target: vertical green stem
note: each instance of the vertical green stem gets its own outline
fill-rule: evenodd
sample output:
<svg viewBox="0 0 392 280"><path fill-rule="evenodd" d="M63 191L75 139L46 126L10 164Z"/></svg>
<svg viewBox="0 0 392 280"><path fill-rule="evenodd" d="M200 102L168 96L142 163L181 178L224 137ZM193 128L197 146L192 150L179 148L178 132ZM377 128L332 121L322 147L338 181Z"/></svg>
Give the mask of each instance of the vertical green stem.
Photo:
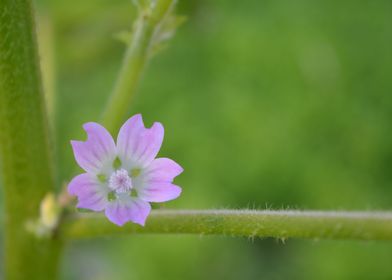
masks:
<svg viewBox="0 0 392 280"><path fill-rule="evenodd" d="M53 23L50 17L46 14L40 15L37 28L40 35L38 38L39 54L40 52L42 74L43 86L44 91L45 95L45 100L46 108L50 126L52 129L55 122L55 116L56 92L56 74L54 52L54 44Z"/></svg>
<svg viewBox="0 0 392 280"><path fill-rule="evenodd" d="M26 223L38 217L39 205L45 193L53 190L53 175L43 91L42 87L36 39L34 18L31 0L0 0L0 152L5 201L5 268L7 279L55 279L60 241L54 238L48 239L39 239L26 230Z"/></svg>
<svg viewBox="0 0 392 280"><path fill-rule="evenodd" d="M140 8L139 16L135 24L132 40L129 45L118 78L106 109L103 116L103 121L104 125L109 131L114 132L119 128L124 120L125 116L129 109L132 99L135 94L142 73L150 55L150 50L154 37L162 21L171 10L175 4L177 0L157 0L155 5L152 9L150 5Z"/></svg>

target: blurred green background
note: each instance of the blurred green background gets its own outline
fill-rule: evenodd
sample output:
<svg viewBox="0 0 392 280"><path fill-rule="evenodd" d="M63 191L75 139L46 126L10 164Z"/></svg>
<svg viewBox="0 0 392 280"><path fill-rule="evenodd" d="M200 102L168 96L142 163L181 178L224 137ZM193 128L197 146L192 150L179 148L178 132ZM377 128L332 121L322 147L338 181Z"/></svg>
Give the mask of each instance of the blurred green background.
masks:
<svg viewBox="0 0 392 280"><path fill-rule="evenodd" d="M141 112L147 124L157 121L164 123L166 134L161 156L171 157L183 165L185 172L175 181L184 188L181 198L161 207L194 209L215 208L283 208L357 210L381 210L392 209L392 133L390 124L392 116L392 1L262 0L231 1L179 0L179 12L188 18L166 50L155 57L146 72L130 114ZM146 236L74 242L68 246L62 268L63 279L168 279L392 279L392 243L382 242L288 240L285 244L273 239L253 240L225 237L191 236ZM114 33L130 28L136 13L129 0L86 0L77 2L40 0L38 4L43 42L53 41L56 84L55 132L57 140L58 179L59 185L77 174L69 139L85 139L81 126L85 121L98 121L119 69L125 46L114 39Z"/></svg>

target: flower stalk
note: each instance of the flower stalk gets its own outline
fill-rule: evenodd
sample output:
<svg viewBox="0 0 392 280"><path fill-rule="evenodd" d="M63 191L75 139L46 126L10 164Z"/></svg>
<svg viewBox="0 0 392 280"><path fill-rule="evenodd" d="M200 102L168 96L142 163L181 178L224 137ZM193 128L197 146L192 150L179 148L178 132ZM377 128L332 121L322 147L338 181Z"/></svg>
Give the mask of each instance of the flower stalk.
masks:
<svg viewBox="0 0 392 280"><path fill-rule="evenodd" d="M134 224L128 224L122 227L113 226L101 215L79 214L69 219L64 227L66 236L73 239L78 239L107 236L113 236L137 234L188 234L211 235L223 235L237 237L260 238L271 237L281 239L291 238L314 239L339 239L362 240L392 240L392 212L359 212L305 211L239 210L152 210L144 228Z"/></svg>

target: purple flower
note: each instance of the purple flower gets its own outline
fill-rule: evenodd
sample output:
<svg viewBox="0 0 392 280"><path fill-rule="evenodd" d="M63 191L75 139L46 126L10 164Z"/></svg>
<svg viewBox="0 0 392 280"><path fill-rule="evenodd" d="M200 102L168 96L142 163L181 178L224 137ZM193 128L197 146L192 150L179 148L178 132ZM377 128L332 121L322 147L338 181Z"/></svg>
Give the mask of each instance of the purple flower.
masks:
<svg viewBox="0 0 392 280"><path fill-rule="evenodd" d="M181 192L181 188L171 183L173 179L183 171L182 167L172 160L167 158L155 158L161 146L164 135L163 125L157 122L150 128L145 128L141 115L139 114L128 119L119 131L116 144L107 130L102 126L93 122L86 123L83 127L89 136L85 142L79 141L71 141L76 161L86 172L77 176L69 183L68 188L69 193L78 197L77 207L98 211L105 210L105 214L110 221L120 226L130 221L144 226L145 221L151 210L150 202L164 202L177 198Z"/></svg>

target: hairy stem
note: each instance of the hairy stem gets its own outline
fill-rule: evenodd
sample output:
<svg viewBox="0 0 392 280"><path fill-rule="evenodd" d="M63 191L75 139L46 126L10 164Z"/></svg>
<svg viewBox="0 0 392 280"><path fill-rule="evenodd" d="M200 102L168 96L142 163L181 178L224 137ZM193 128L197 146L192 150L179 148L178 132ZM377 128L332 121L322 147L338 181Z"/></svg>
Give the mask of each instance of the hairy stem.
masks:
<svg viewBox="0 0 392 280"><path fill-rule="evenodd" d="M49 147L48 127L47 123L40 71L31 0L0 0L0 153L5 201L5 271L8 279L55 279L57 259L60 246L60 242L55 239L39 239L26 229L26 224L30 221L38 218L40 202L46 193L54 189L52 160Z"/></svg>
<svg viewBox="0 0 392 280"><path fill-rule="evenodd" d="M362 212L294 211L275 211L265 210L261 211L251 210L153 210L148 219L145 227L129 223L121 228L112 224L102 215L88 214L79 214L69 220L65 226L65 234L71 238L76 239L106 236L152 233L175 234L198 234L235 236L252 238L257 237L271 237L283 239L292 237L310 239L348 239L371 240L392 240L392 213Z"/></svg>
<svg viewBox="0 0 392 280"><path fill-rule="evenodd" d="M135 24L132 38L127 50L125 56L118 78L103 116L103 124L109 131L114 132L121 126L130 107L130 104L135 94L143 71L149 59L154 37L166 15L170 12L177 0L157 0L153 8L149 5L145 7L140 7L139 12L139 16Z"/></svg>

